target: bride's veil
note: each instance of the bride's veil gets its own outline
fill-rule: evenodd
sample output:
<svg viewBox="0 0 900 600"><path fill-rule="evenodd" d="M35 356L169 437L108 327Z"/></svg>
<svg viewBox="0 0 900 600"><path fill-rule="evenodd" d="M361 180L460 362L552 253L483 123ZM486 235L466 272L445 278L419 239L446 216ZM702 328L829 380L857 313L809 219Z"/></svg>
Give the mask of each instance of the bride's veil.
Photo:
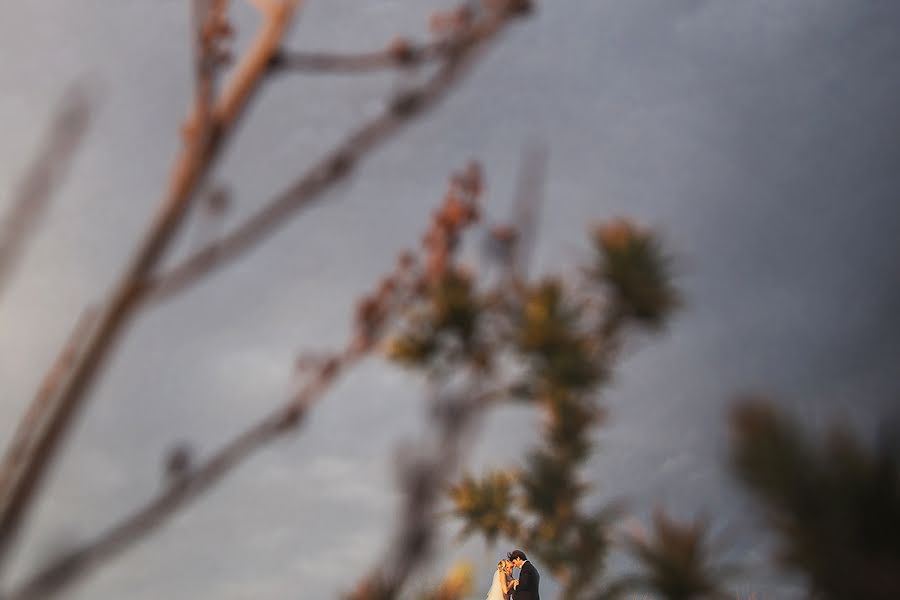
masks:
<svg viewBox="0 0 900 600"><path fill-rule="evenodd" d="M499 570L495 569L492 584L489 590L485 600L504 600L504 597L500 580L500 574Z"/></svg>

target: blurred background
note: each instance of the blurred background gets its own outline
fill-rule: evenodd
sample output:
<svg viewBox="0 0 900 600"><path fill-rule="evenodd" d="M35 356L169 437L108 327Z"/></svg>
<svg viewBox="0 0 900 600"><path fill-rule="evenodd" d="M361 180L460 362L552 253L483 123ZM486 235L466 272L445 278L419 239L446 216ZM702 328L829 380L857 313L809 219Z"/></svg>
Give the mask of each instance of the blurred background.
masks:
<svg viewBox="0 0 900 600"><path fill-rule="evenodd" d="M174 443L186 440L201 455L228 439L287 394L297 352L338 347L349 334L354 305L401 249L415 246L451 170L474 157L487 173L486 213L503 218L509 213L522 145L539 138L550 153L535 270L572 264L589 254L582 234L593 221L625 214L657 228L675 259L675 280L685 304L660 339L634 341L605 395L611 413L588 474L602 498L630 498L629 511L642 520L659 504L686 518L704 508L730 537L729 556L762 566L768 544L725 464L727 408L740 392L767 393L815 431L838 419L867 439L897 410L900 307L900 110L900 3L829 0L573 0L540 3L536 14L510 30L465 84L435 111L365 162L352 178L258 249L182 296L150 309L137 320L105 375L42 499L12 573L84 540L160 489L161 458ZM83 148L0 305L0 440L5 440L82 308L106 291L161 194L191 92L189 9L182 0L63 1L0 4L0 203L5 201L38 145L60 97L73 81L86 80L100 99ZM342 592L384 551L397 507L395 452L397 440L421 435L423 414L419 380L387 363L372 361L346 379L323 401L302 433L263 451L165 529L76 588L72 598L322 598ZM259 97L213 180L229 187L236 202L226 220L237 220L267 199L363 118L374 114L403 77L384 73L362 76L281 77ZM311 0L303 7L289 43L291 48L360 51L383 47L396 34L425 38L429 14L450 2L395 0ZM537 424L531 412L510 406L490 415L469 463L473 471L519 458ZM459 554L476 560L478 598L506 545L490 548L474 540L440 558L444 566ZM802 597L794 582L761 569L746 576L745 590L776 599ZM235 22L240 46L254 27L254 12L237 4ZM189 229L179 246L190 250L200 232ZM555 583L548 573L541 591L553 599Z"/></svg>

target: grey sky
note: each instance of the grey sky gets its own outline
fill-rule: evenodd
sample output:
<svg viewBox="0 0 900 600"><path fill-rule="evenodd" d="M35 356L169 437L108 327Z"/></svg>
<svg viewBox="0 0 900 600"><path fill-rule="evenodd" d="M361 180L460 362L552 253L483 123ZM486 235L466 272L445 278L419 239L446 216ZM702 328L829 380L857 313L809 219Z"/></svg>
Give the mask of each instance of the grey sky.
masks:
<svg viewBox="0 0 900 600"><path fill-rule="evenodd" d="M512 30L470 80L439 110L373 157L354 178L260 249L182 297L147 313L136 323L99 387L37 514L17 570L123 515L159 487L160 457L173 441L187 439L204 453L283 397L296 351L338 346L357 296L403 247L414 245L450 171L472 157L483 161L488 175L490 213L504 215L522 142L543 137L550 150L550 175L538 259L542 267L569 264L586 253L582 232L591 221L625 213L660 227L676 257L687 306L662 339L638 343L607 395L613 418L590 472L604 494L632 496L639 515L660 503L688 517L703 508L743 533L738 546L749 555L757 542L722 465L726 408L736 392L769 391L817 427L836 415L865 429L898 398L900 209L900 4L889 0L562 0L543 3L537 16ZM0 440L4 440L80 308L105 289L160 193L189 93L186 1L0 2L0 191L10 190L32 152L63 89L81 75L99 83L103 98L84 150L0 308ZM396 370L371 363L329 395L304 433L263 453L149 541L97 574L73 598L325 598L346 587L383 550L396 505L391 460L398 437L414 437L423 427L415 382ZM231 186L239 203L234 219L280 188L352 124L372 113L395 83L392 75L357 78L286 78L273 84L255 106L217 178ZM358 50L381 46L396 33L421 34L432 8L449 3L414 0L310 0L293 35L293 47ZM499 463L514 456L507 425L532 427L529 417L509 409L490 418L473 464ZM472 543L465 549L489 578L497 552ZM240 30L249 31L251 12L241 10Z"/></svg>

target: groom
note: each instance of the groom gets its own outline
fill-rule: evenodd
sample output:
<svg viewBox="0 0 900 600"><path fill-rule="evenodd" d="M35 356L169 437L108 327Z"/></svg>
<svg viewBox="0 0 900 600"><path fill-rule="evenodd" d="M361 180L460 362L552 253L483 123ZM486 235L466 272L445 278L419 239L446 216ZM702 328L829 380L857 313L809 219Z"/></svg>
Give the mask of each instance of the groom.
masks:
<svg viewBox="0 0 900 600"><path fill-rule="evenodd" d="M513 592L513 596L514 600L540 600L539 589L540 575L533 565L529 562L524 552L520 550L514 550L507 555L514 566L520 570L517 584Z"/></svg>

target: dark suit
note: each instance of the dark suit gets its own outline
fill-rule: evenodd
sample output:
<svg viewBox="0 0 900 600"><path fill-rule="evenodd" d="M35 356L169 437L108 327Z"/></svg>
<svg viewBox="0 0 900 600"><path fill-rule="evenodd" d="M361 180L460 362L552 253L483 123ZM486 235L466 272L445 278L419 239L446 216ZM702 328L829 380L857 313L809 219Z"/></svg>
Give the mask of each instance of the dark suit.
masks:
<svg viewBox="0 0 900 600"><path fill-rule="evenodd" d="M518 580L519 582L518 587L514 589L513 596L514 600L540 600L539 589L540 575L533 565L528 560L521 566Z"/></svg>

